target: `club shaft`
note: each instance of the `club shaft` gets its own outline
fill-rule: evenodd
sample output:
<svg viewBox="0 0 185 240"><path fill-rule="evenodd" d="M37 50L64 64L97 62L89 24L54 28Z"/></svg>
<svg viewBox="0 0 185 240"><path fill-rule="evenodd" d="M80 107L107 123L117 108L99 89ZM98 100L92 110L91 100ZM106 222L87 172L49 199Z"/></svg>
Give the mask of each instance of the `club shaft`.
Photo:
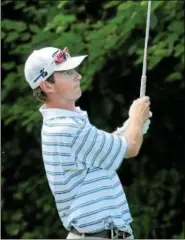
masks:
<svg viewBox="0 0 185 240"><path fill-rule="evenodd" d="M146 82L147 78L146 76L147 62L147 53L148 43L149 35L150 23L151 7L151 0L149 0L148 3L147 19L146 26L145 40L144 53L143 62L142 75L141 80L140 93L140 97L141 97L145 96L146 90Z"/></svg>

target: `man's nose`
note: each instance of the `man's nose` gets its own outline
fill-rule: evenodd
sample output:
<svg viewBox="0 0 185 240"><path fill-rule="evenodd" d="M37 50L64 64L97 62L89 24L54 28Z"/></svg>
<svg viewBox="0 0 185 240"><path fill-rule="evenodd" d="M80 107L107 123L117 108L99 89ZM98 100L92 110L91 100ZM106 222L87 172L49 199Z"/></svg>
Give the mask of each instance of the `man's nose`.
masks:
<svg viewBox="0 0 185 240"><path fill-rule="evenodd" d="M78 79L81 80L82 76L82 75L78 73Z"/></svg>
<svg viewBox="0 0 185 240"><path fill-rule="evenodd" d="M77 81L81 80L82 77L80 73L79 75L79 73L75 71L75 81Z"/></svg>

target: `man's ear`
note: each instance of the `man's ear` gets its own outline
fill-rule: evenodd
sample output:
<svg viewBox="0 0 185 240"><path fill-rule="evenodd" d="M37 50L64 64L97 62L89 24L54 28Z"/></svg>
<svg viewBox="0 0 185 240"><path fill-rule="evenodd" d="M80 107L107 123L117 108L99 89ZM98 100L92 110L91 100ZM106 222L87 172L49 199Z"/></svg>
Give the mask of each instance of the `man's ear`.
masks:
<svg viewBox="0 0 185 240"><path fill-rule="evenodd" d="M48 92L54 92L54 86L51 86L55 84L51 83L50 83L46 81L42 81L42 83L41 81L39 85L42 90L42 91L47 93Z"/></svg>

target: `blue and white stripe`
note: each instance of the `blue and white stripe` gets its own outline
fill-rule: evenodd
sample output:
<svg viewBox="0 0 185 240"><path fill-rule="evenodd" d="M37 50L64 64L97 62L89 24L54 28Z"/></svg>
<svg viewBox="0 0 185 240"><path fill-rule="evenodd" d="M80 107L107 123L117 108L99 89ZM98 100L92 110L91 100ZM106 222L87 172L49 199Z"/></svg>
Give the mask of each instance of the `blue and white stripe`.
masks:
<svg viewBox="0 0 185 240"><path fill-rule="evenodd" d="M70 111L58 109L43 109L41 106L40 111L43 116L42 139L42 150L44 165L50 188L53 194L60 217L66 229L69 230L73 224L79 232L97 232L107 228L116 227L127 232L132 233L130 225L132 220L125 194L117 174L117 170L122 162L127 148L127 143L125 139L98 129L90 124L87 114L81 110L75 111Z"/></svg>

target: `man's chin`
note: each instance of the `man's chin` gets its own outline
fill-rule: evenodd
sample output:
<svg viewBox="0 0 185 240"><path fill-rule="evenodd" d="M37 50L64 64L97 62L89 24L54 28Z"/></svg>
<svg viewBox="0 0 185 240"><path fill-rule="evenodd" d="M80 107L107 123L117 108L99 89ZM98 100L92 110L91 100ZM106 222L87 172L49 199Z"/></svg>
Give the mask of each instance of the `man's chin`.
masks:
<svg viewBox="0 0 185 240"><path fill-rule="evenodd" d="M80 90L80 93L78 95L76 100L77 100L82 96L82 92Z"/></svg>

